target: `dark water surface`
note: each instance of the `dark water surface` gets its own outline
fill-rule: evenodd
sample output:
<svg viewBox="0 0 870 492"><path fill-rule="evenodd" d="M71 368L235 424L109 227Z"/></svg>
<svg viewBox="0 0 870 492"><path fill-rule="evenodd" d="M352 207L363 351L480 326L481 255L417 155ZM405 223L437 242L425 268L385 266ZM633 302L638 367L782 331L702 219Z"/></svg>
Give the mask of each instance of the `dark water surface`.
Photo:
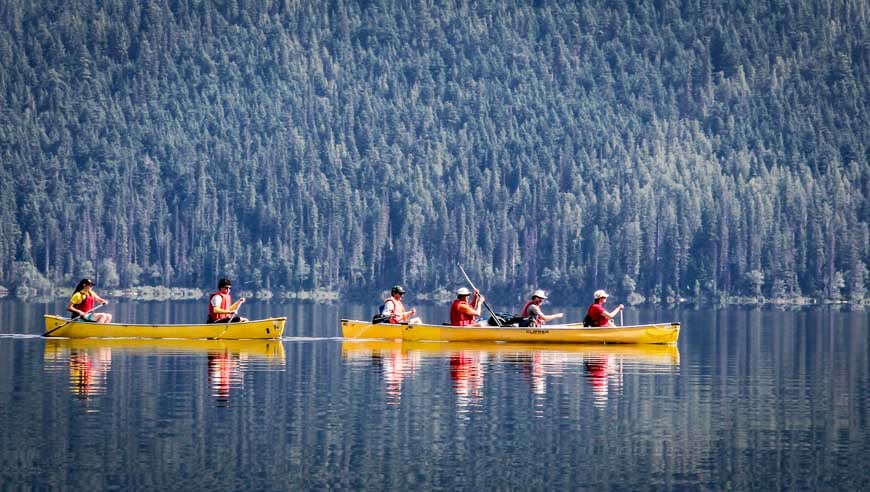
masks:
<svg viewBox="0 0 870 492"><path fill-rule="evenodd" d="M870 341L867 313L827 309L787 312L772 310L627 310L625 323L679 320L684 325L678 347L601 345L417 344L342 341L339 318L368 318L371 307L249 302L245 307L247 317L288 316L284 340L256 342L93 340L42 339L44 313L61 313L62 304L23 304L1 301L0 318L0 489L46 489L289 490L329 488L394 490L463 489L808 489L869 490L870 482ZM137 322L198 322L204 314L202 303L128 303L110 304L115 320ZM446 309L422 307L423 319L439 322ZM567 308L567 322L580 320L580 308Z"/></svg>

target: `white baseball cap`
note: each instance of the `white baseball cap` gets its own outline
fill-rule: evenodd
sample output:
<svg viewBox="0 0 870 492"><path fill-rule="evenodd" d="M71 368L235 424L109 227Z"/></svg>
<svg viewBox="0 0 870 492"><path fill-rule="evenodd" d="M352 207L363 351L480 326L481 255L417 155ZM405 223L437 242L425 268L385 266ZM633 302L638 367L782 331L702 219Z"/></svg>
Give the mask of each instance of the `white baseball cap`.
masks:
<svg viewBox="0 0 870 492"><path fill-rule="evenodd" d="M535 291L534 291L532 295L533 298L536 297L543 299L547 299L548 298L543 290L539 289Z"/></svg>
<svg viewBox="0 0 870 492"><path fill-rule="evenodd" d="M594 292L593 296L595 300L599 299L600 298L606 298L610 296L603 290L598 290Z"/></svg>
<svg viewBox="0 0 870 492"><path fill-rule="evenodd" d="M465 287L460 287L456 292L457 295L461 296L470 295L471 293L471 291Z"/></svg>

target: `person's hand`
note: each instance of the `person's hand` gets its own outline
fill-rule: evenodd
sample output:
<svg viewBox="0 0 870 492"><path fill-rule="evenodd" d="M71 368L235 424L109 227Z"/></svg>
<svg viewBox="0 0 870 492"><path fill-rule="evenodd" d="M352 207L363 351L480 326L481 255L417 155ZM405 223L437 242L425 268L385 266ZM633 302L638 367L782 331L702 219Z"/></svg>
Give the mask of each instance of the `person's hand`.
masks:
<svg viewBox="0 0 870 492"><path fill-rule="evenodd" d="M106 300L103 300L101 304L104 305L106 305L110 302Z"/></svg>
<svg viewBox="0 0 870 492"><path fill-rule="evenodd" d="M559 313L556 315L556 319L559 319L564 317L564 313Z"/></svg>
<svg viewBox="0 0 870 492"><path fill-rule="evenodd" d="M239 305L243 304L244 303L246 299L243 297L238 300Z"/></svg>
<svg viewBox="0 0 870 492"><path fill-rule="evenodd" d="M411 308L410 312L409 310L410 316L414 316L416 313L416 308Z"/></svg>
<svg viewBox="0 0 870 492"><path fill-rule="evenodd" d="M624 306L623 304L619 304L618 308L620 311L624 310Z"/></svg>

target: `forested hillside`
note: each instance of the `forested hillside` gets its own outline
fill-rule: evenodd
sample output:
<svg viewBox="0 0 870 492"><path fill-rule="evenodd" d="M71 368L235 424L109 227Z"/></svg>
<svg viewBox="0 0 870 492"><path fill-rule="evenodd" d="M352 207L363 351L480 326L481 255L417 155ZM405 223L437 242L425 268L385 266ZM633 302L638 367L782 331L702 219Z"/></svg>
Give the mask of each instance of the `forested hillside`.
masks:
<svg viewBox="0 0 870 492"><path fill-rule="evenodd" d="M868 143L870 139L870 4L865 0L703 1L398 1L0 0L0 285L44 289L93 274L101 287L156 285L210 288L224 274L252 289L283 291L326 289L354 295L400 282L418 294L459 284L458 260L489 293L518 297L537 287L557 292L563 302L586 302L597 287L637 301L685 297L717 302L729 296L864 300L870 255Z"/></svg>

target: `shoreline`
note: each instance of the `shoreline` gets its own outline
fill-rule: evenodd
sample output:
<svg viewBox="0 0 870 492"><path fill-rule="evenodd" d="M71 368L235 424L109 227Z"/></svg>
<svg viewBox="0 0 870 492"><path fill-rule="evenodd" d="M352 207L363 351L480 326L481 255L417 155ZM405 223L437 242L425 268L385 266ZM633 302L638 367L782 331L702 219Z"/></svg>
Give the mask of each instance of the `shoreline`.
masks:
<svg viewBox="0 0 870 492"><path fill-rule="evenodd" d="M861 302L853 302L846 300L818 300L808 297L782 298L771 299L742 296L721 296L716 303L705 299L698 303L692 298L666 299L630 297L625 304L630 306L675 308L680 307L726 307L730 306L757 307L772 307L786 309L814 307L832 307L847 306L851 308L863 308L869 304L867 298ZM311 302L317 304L334 304L345 301L364 303L369 302L358 293L349 293L343 296L338 290L318 289L314 290L273 292L267 289L253 290L239 289L236 294L241 297L263 301L294 301ZM150 286L141 286L121 289L108 289L104 291L104 297L134 301L153 302L202 300L208 296L209 292L197 288ZM15 299L26 302L52 302L68 298L72 292L72 288L54 288L50 294L41 294L31 289L17 289L14 293L0 286L0 299ZM443 289L438 291L417 294L414 300L415 304L428 305L446 304L452 301L452 293ZM370 299L381 299L389 294L386 290L377 295L372 295ZM576 307L569 303L564 307Z"/></svg>

